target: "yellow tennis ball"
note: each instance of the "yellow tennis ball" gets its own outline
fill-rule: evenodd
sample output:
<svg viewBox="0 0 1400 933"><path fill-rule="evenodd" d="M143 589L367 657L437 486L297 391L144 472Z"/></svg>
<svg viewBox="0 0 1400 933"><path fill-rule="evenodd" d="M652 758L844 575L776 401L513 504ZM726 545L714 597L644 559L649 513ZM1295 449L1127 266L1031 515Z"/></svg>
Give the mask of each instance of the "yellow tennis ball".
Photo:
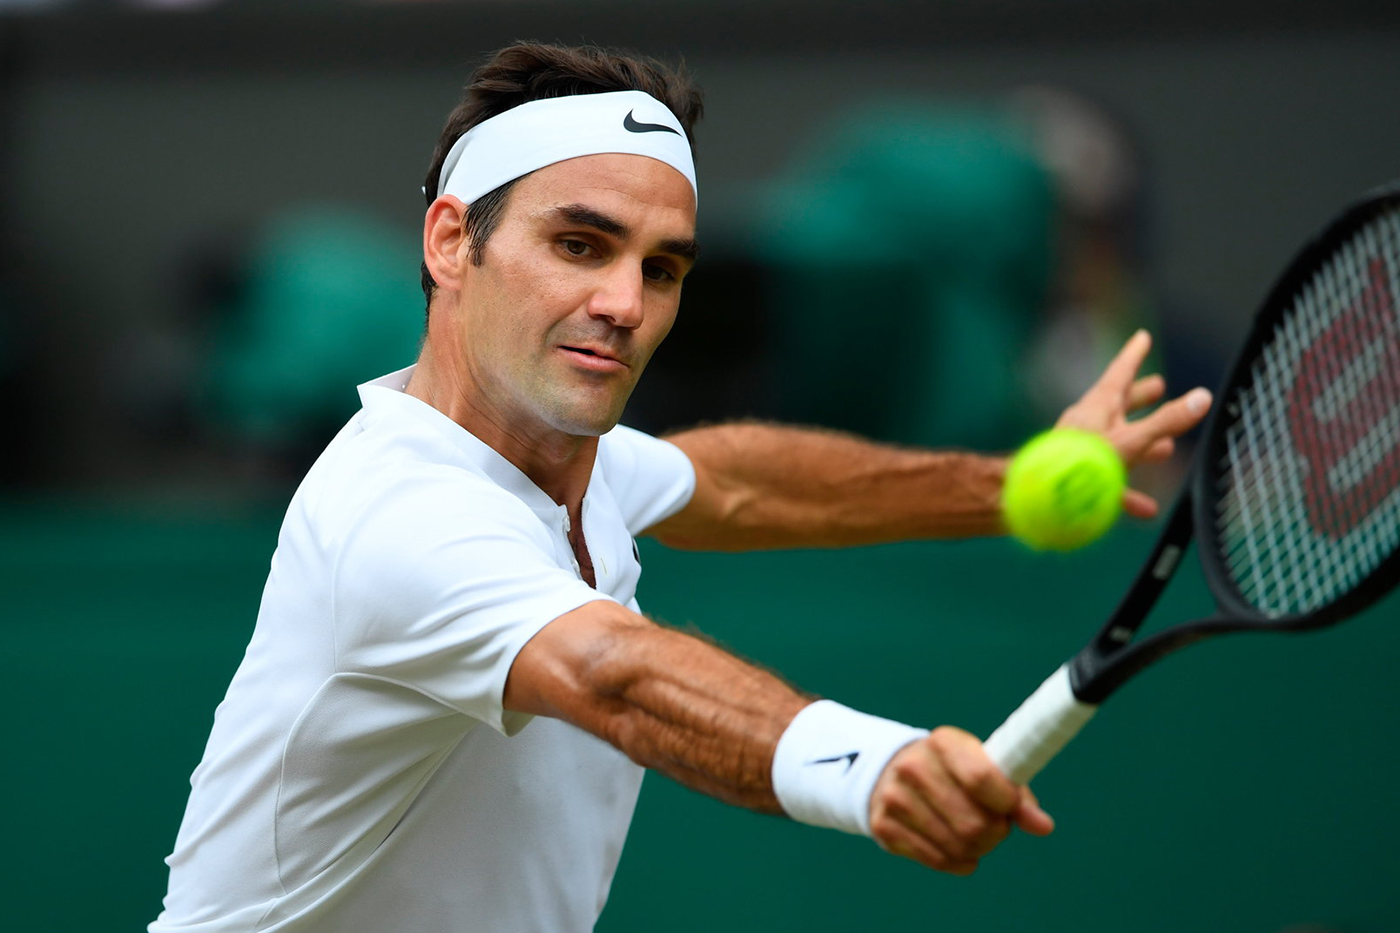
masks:
<svg viewBox="0 0 1400 933"><path fill-rule="evenodd" d="M1120 457L1106 439L1096 433L1060 427L1031 438L1012 458L1005 476L1001 506L1007 527L1014 537L1036 550L1069 551L1083 546L1102 536L1117 520L1126 484L1126 469Z"/></svg>

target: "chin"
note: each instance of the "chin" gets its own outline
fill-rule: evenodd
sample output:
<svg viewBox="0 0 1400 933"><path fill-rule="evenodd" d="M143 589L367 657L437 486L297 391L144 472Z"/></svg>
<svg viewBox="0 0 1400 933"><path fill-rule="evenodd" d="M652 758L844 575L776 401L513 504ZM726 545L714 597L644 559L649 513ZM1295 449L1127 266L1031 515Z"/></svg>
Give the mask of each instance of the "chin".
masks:
<svg viewBox="0 0 1400 933"><path fill-rule="evenodd" d="M561 413L551 421L555 429L572 436L587 437L598 437L613 429L620 421L620 413L611 413L599 414L575 412L571 413Z"/></svg>
<svg viewBox="0 0 1400 933"><path fill-rule="evenodd" d="M573 436L586 437L597 437L611 431L620 421L627 398L619 399L612 393L580 393L571 397L554 399L554 404L542 405L543 420L556 430Z"/></svg>
<svg viewBox="0 0 1400 933"><path fill-rule="evenodd" d="M573 436L584 437L598 437L610 431L619 423L631 392L616 392L617 386L604 387L586 385L565 390L558 390L537 394L531 407L536 418L554 430Z"/></svg>

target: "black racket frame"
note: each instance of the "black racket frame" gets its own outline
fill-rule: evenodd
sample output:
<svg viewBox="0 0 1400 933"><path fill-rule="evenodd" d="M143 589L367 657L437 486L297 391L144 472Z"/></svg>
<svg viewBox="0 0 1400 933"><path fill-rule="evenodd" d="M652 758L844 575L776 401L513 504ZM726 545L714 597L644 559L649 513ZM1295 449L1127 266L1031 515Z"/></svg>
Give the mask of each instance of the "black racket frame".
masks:
<svg viewBox="0 0 1400 933"><path fill-rule="evenodd" d="M1400 205L1400 181L1375 189L1347 209L1300 251L1272 288L1254 318L1249 333L1215 395L1215 406L1209 415L1186 482L1149 557L1117 607L1097 634L1070 662L1070 681L1076 699L1097 705L1144 668L1171 653L1202 639L1232 632L1312 630L1336 624L1376 602L1400 580L1400 550L1394 551L1356 586L1334 602L1305 614L1268 617L1247 602L1231 579L1216 533L1215 517L1220 498L1219 467L1223 460L1226 431L1236 416L1231 408L1240 392L1252 385L1252 365L1291 299L1340 244L1374 218ZM1217 611L1214 615L1162 629L1136 642L1131 641L1179 565L1194 535L1198 540L1197 554Z"/></svg>

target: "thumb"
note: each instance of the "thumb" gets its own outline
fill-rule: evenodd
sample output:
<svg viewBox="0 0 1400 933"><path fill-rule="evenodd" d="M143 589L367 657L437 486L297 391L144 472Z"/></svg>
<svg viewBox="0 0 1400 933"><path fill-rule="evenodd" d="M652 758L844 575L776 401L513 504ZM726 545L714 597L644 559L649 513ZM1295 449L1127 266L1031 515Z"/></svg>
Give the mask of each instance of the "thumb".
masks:
<svg viewBox="0 0 1400 933"><path fill-rule="evenodd" d="M1041 808L1035 795L1027 788L1022 788L1021 799L1017 808L1012 814L1012 820L1018 828L1031 835L1040 836L1050 835L1055 825L1053 818Z"/></svg>

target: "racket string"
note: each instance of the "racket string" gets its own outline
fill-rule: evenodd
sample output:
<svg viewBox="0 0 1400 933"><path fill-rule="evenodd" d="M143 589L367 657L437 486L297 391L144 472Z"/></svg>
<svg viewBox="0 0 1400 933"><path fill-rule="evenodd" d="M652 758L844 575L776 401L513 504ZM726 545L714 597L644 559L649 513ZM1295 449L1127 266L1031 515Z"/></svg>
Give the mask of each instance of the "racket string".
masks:
<svg viewBox="0 0 1400 933"><path fill-rule="evenodd" d="M1230 557L1245 596L1269 614L1282 614L1277 604L1287 605L1306 585L1295 570L1313 555L1303 553L1315 550L1307 539L1294 535L1268 535L1259 533L1270 522L1295 527L1300 517L1295 505L1301 498L1297 474L1284 470L1282 460L1270 454L1282 446L1279 426L1286 423L1279 393L1265 392L1253 398L1244 395L1238 400L1239 413L1235 431L1231 434L1231 460L1248 468L1227 472L1227 478L1245 477L1245 484L1234 497L1225 499L1231 510L1226 534L1231 538ZM1270 386L1262 359L1252 367L1252 383L1257 386ZM1284 320L1279 339L1294 341L1298 316ZM1278 597L1271 601L1263 597L1270 592ZM1238 446L1242 435L1244 451ZM1327 555L1316 555L1325 562Z"/></svg>
<svg viewBox="0 0 1400 933"><path fill-rule="evenodd" d="M1262 346L1246 384L1225 403L1231 423L1224 435L1225 450L1216 475L1222 493L1217 505L1217 540L1239 594L1268 617L1304 613L1328 604L1370 574L1400 544L1400 299L1400 213L1393 209L1370 222L1338 250L1302 286Z"/></svg>

